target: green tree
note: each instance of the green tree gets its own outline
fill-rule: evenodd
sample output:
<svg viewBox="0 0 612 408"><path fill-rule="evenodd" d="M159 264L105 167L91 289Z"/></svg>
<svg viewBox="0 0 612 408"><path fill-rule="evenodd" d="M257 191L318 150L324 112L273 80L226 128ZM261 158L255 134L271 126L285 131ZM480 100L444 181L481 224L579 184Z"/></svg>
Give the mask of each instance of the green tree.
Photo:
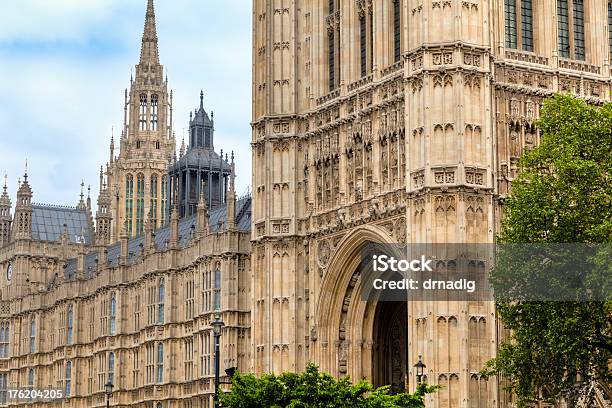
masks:
<svg viewBox="0 0 612 408"><path fill-rule="evenodd" d="M562 397L572 401L595 381L609 384L612 378L609 364L612 360L612 304L610 300L612 278L610 244L612 235L612 104L591 107L583 101L567 95L558 95L545 101L537 124L542 136L540 145L524 153L519 162L520 172L504 205L504 217L498 242L512 244L579 243L598 248L595 258L590 258L592 268L589 272L577 271L572 275L550 281L553 287L581 285L588 296L561 301L522 299L518 296L498 300L498 311L505 328L510 332L509 340L501 345L497 357L488 363L487 374L501 374L507 380L509 390L516 395L520 406L542 400L552 402ZM502 252L501 263L491 271L491 281L496 292L507 291L509 282L514 282L514 289L524 290L531 282L542 279L542 268L511 268ZM603 298L593 298L591 289L604 294Z"/></svg>
<svg viewBox="0 0 612 408"><path fill-rule="evenodd" d="M320 372L317 366L309 363L304 373L285 373L280 375L266 374L258 378L251 374L235 374L232 379L232 388L230 393L220 395L221 406L236 408L260 408L264 407L283 408L420 408L425 406L423 400L424 395L435 391L437 387L422 384L418 386L417 391L413 394L406 393L393 395L389 395L389 387L374 389L372 385L363 380L353 385L348 377L337 379L326 373Z"/></svg>

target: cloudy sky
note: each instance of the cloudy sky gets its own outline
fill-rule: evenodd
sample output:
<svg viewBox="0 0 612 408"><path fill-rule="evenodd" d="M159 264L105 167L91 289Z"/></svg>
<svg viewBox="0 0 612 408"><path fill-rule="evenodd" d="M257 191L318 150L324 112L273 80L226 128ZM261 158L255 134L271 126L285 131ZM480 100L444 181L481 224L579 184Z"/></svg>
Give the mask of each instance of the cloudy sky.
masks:
<svg viewBox="0 0 612 408"><path fill-rule="evenodd" d="M5 0L0 2L0 172L8 174L11 195L14 200L18 177L23 175L26 158L35 202L76 205L82 180L91 185L95 204L100 164L106 164L112 127L120 129L123 117L123 91L129 85L130 73L138 60L147 0ZM200 88L205 92L205 109L214 111L216 129L215 136L216 150L235 150L237 157L237 188L240 195L247 190L250 180L251 49L251 2L243 0L155 0L160 58L168 74L169 84L174 91L174 123L178 146L188 124L189 112L199 104Z"/></svg>

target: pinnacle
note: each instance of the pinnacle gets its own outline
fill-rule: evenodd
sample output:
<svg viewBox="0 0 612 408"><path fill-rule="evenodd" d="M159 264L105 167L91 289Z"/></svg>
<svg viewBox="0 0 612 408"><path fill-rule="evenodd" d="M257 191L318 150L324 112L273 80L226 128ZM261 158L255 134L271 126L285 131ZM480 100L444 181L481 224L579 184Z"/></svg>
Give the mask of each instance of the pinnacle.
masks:
<svg viewBox="0 0 612 408"><path fill-rule="evenodd" d="M144 29L142 40L140 64L148 63L152 65L159 65L158 44L158 40L156 28L154 5L153 0L148 0Z"/></svg>

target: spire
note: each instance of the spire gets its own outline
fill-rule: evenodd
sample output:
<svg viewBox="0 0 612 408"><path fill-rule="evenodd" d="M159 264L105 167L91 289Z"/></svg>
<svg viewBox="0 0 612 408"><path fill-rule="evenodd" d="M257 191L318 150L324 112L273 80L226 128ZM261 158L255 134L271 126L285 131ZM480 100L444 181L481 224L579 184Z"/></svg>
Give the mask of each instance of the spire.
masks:
<svg viewBox="0 0 612 408"><path fill-rule="evenodd" d="M159 65L158 42L156 27L154 5L153 0L148 0L142 43L141 49L140 64L144 64L148 63L152 65Z"/></svg>
<svg viewBox="0 0 612 408"><path fill-rule="evenodd" d="M82 179L80 194L80 199L76 208L80 210L85 210L86 208L86 206L84 198L84 187L85 185L83 180Z"/></svg>

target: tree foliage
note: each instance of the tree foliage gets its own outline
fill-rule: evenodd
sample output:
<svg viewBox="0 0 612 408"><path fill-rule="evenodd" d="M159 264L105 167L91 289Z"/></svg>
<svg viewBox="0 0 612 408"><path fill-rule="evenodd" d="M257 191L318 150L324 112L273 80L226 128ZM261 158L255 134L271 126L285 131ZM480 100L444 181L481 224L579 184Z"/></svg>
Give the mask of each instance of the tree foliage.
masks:
<svg viewBox="0 0 612 408"><path fill-rule="evenodd" d="M339 380L328 374L320 372L317 366L309 364L304 373L285 373L280 375L266 374L258 378L251 374L235 374L232 379L232 387L231 392L220 396L222 406L236 408L259 408L263 407L282 408L417 408L425 406L423 400L424 394L434 392L436 388L422 383L414 394L402 394L390 395L388 386L376 389L370 384L363 380L354 385L348 377Z"/></svg>
<svg viewBox="0 0 612 408"><path fill-rule="evenodd" d="M523 154L519 162L520 172L512 187L512 191L504 206L504 217L499 241L503 243L563 243L610 244L612 236L612 104L596 107L567 95L558 95L545 102L537 125L541 131L541 144ZM561 397L573 400L594 381L608 383L612 380L609 362L612 358L612 304L610 300L612 274L609 245L604 245L594 263L598 265L597 280L585 275L584 279L592 279L587 284L600 286L607 295L607 301L588 300L562 301L506 300L498 301L498 311L505 328L510 330L510 339L502 344L497 357L488 364L488 374L501 374L508 382L510 391L516 394L520 407L539 400L555 401ZM511 280L540 279L541 276L517 276L508 276L508 268L495 267L490 275L493 286L507 283Z"/></svg>

